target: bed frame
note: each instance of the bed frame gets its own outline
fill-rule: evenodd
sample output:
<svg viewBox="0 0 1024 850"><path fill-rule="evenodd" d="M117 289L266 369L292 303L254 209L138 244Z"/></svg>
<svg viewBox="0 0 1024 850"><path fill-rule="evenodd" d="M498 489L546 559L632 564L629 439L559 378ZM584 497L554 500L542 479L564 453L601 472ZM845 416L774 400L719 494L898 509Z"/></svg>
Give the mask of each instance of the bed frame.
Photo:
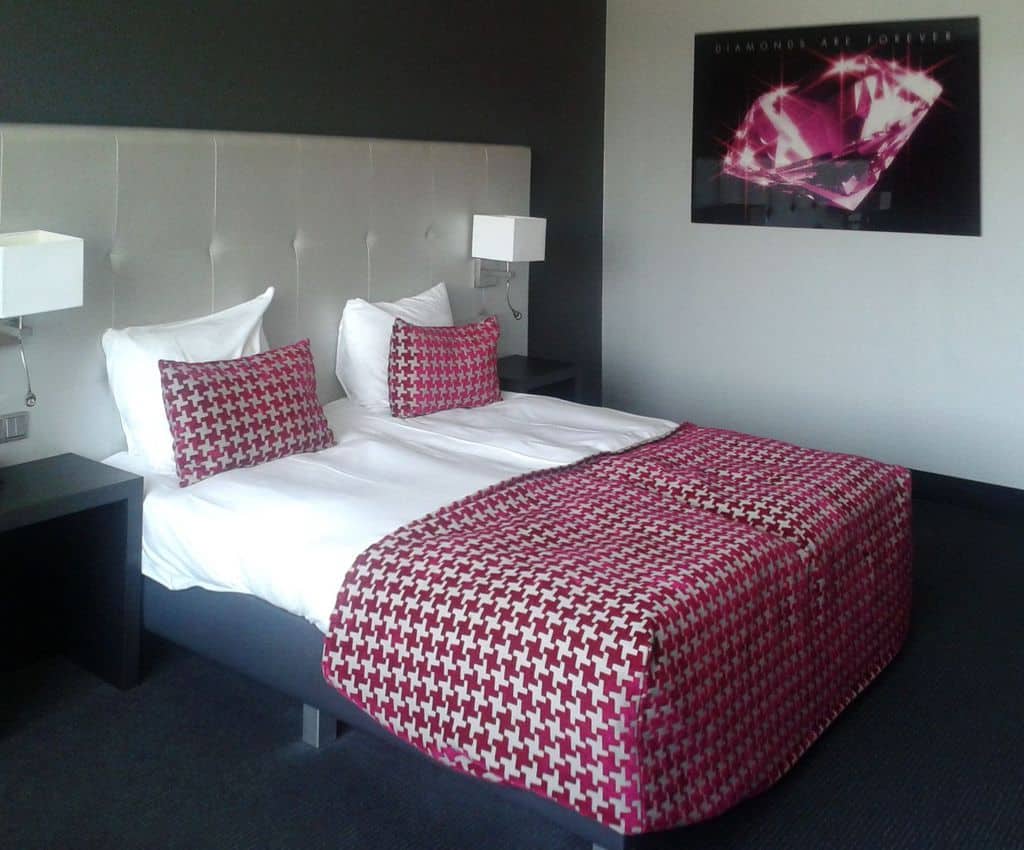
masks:
<svg viewBox="0 0 1024 850"><path fill-rule="evenodd" d="M143 586L143 622L146 630L247 676L303 704L302 735L307 744L320 747L335 739L345 725L375 734L417 758L428 758L415 748L393 736L327 684L322 675L321 664L324 636L315 626L260 599L245 594L207 591L199 588L173 591L146 577ZM489 782L497 799L531 808L599 848L622 850L629 846L630 838L531 792Z"/></svg>

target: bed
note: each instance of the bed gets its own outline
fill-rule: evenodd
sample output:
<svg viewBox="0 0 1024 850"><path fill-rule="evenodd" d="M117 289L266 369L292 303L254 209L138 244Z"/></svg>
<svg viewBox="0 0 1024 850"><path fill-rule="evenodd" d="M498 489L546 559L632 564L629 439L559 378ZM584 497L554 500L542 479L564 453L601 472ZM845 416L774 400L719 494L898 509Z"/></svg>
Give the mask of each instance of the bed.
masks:
<svg viewBox="0 0 1024 850"><path fill-rule="evenodd" d="M463 771L498 783L499 792L540 810L574 832L606 847L626 846L631 837L710 817L774 782L895 654L906 631L909 602L909 480L904 471L850 456L828 455L760 439L535 396L506 394L503 401L477 410L452 410L403 421L344 400L326 405L327 418L339 441L333 449L227 473L182 490L173 475L147 475L144 539L144 620L148 629L303 701L306 739L312 744L333 736L337 721L386 735ZM357 685L342 696L336 686L358 680L368 655L350 642L341 651L332 633L339 587L378 545L483 494L500 500L502 486L530 487L599 468L602 494L609 483L664 471L666 445L684 460L685 486L676 489L667 515L684 517L677 537L723 518L732 549L723 564L746 559L770 590L761 600L776 613L744 621L728 611L738 634L785 676L762 670L767 686L758 690L756 664L748 672L722 663L713 675L735 677L751 691L748 697L716 702L715 694L699 697L735 729L709 745L703 756L726 759L742 772L752 764L741 742L775 734L784 739L745 782L715 770L722 788L641 795L621 811L602 810L624 796L621 780L585 797L511 780L460 753L446 753L403 731L392 710L368 705ZM642 770L672 776L672 763L697 764L702 755L661 743ZM796 481L816 489L815 463L829 467L828 505L811 504ZM728 565L700 595L733 594L744 585ZM800 617L810 618L784 640L759 643L752 634ZM746 706L754 713L775 698L808 704L758 716L748 725L734 712ZM330 652L359 660L338 670L333 689L325 679L325 631ZM775 514L764 494L778 491L786 476L794 502ZM805 556L826 537L842 538L839 558ZM758 482L740 482L738 470L753 461L772 473ZM850 646L823 664L787 658ZM699 534L691 548L672 548L671 556L701 561ZM672 628L658 631L663 657L683 650L671 645ZM733 639L725 632L697 653L711 652ZM144 474L124 453L108 462ZM678 786L694 785L694 773L683 770L675 778ZM669 701L667 697L646 713L648 727ZM842 525L822 531L822 509ZM390 692L382 702L391 708L409 700ZM368 582L375 588L395 570L389 566ZM794 718L794 729L769 728L783 717ZM443 712L447 698L436 694L430 712ZM660 584L648 599L649 608L667 592ZM815 600L814 610L793 599L802 593ZM563 485L576 493L586 485L578 479ZM371 607L366 598L352 597L356 608ZM514 516L501 519L515 538ZM422 599L404 613L413 622ZM613 490L612 502L636 498ZM586 755L559 754L558 764ZM584 740L581 751L603 756ZM639 452L640 465L622 465ZM481 540L470 538L467 545L477 552ZM556 507L568 497L554 493Z"/></svg>

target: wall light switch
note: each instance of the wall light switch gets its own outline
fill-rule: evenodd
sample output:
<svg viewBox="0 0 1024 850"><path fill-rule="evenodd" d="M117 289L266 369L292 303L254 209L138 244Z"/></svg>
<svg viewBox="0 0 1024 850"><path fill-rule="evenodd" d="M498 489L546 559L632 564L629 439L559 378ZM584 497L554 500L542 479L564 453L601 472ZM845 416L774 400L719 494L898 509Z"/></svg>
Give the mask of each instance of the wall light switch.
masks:
<svg viewBox="0 0 1024 850"><path fill-rule="evenodd" d="M0 444L14 440L26 438L28 436L29 416L29 412L24 411L8 414L0 415Z"/></svg>

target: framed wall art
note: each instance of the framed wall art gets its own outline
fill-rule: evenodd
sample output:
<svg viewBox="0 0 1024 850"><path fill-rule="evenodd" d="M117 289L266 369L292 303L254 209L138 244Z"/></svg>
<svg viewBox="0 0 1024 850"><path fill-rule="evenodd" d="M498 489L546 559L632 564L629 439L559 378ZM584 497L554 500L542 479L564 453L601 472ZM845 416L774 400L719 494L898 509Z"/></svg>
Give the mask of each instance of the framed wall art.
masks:
<svg viewBox="0 0 1024 850"><path fill-rule="evenodd" d="M705 223L853 229L978 236L981 232L980 183L979 23L975 17L705 34L695 36L692 198L692 221Z"/></svg>

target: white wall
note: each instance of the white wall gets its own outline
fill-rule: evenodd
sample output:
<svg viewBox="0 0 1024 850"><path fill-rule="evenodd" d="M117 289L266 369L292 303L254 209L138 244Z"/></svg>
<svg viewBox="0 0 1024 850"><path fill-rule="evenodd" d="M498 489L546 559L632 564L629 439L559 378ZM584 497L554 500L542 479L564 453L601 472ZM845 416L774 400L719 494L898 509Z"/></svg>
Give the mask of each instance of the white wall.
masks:
<svg viewBox="0 0 1024 850"><path fill-rule="evenodd" d="M816 447L859 453L924 470L1024 488L1024 145L1024 2L980 0L971 5L943 0L905 0L897 9L882 0L782 0L771 4L734 0L609 0L607 22L603 343L605 404L772 436ZM694 33L748 29L971 15L981 18L982 134L982 238L690 224L693 45Z"/></svg>

